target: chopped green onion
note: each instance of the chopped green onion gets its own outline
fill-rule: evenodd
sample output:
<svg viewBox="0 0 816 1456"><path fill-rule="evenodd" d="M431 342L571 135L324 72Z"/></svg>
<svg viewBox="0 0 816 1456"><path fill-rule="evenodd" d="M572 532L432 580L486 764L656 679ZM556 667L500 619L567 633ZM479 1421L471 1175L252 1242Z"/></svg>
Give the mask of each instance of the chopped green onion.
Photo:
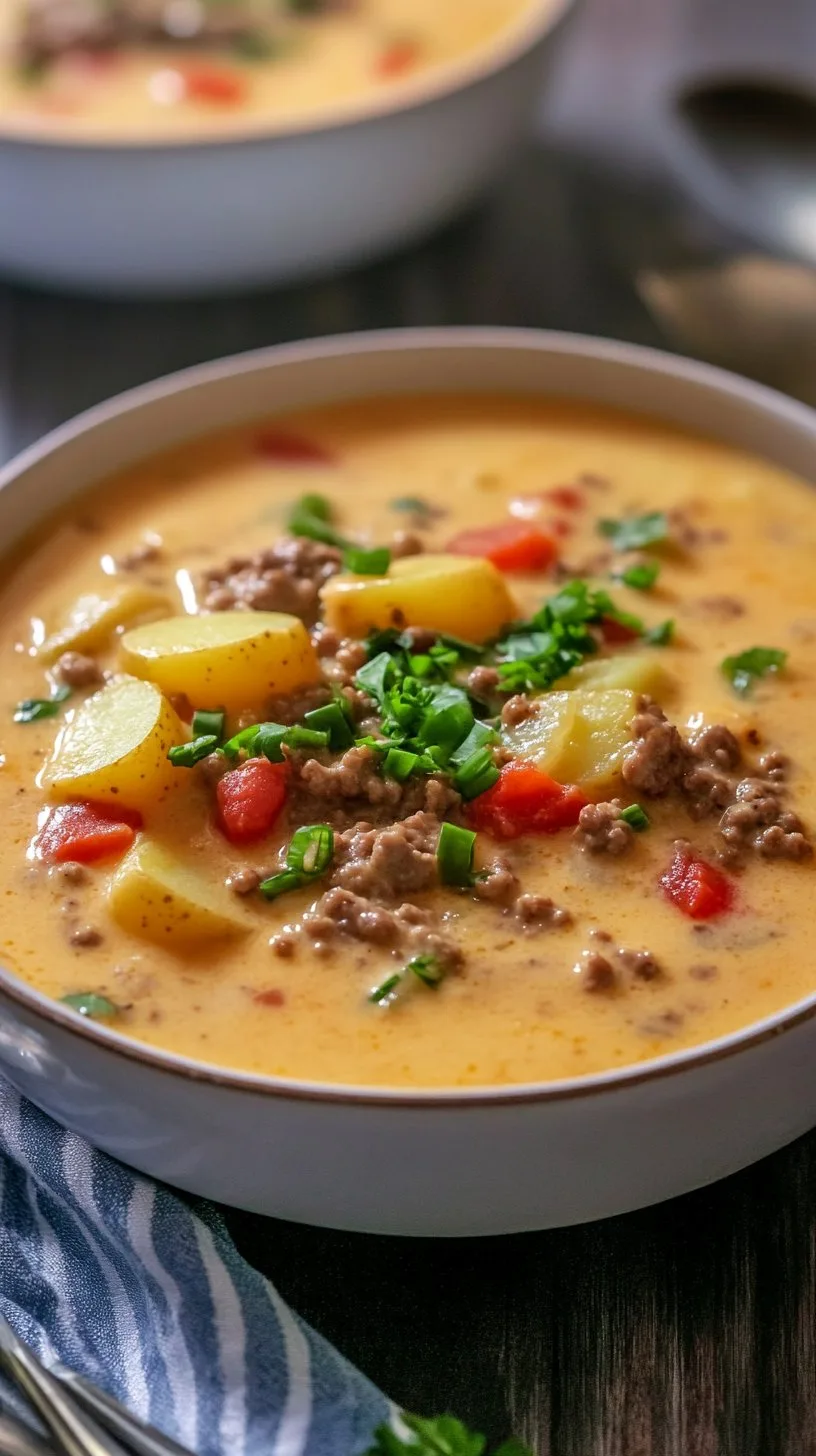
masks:
<svg viewBox="0 0 816 1456"><path fill-rule="evenodd" d="M418 955L408 962L405 972L411 972L415 975L427 986L436 988L444 978L445 973L444 966L437 956L428 953Z"/></svg>
<svg viewBox="0 0 816 1456"><path fill-rule="evenodd" d="M213 735L220 741L223 737L225 718L225 710L197 710L194 714L192 721L192 734L194 738Z"/></svg>
<svg viewBox="0 0 816 1456"><path fill-rule="evenodd" d="M334 853L334 831L327 823L299 827L293 836L287 851L286 860L288 869L302 874L310 878L324 874L331 863Z"/></svg>
<svg viewBox="0 0 816 1456"><path fill-rule="evenodd" d="M486 792L499 779L500 774L489 749L484 746L475 750L456 772L453 779L454 786L465 800L471 800Z"/></svg>
<svg viewBox="0 0 816 1456"><path fill-rule="evenodd" d="M778 671L785 666L788 654L785 650L758 646L754 646L737 655L728 657L721 662L721 670L737 692L742 695L748 692L756 679Z"/></svg>
<svg viewBox="0 0 816 1456"><path fill-rule="evenodd" d="M340 752L350 747L354 744L354 735L349 723L348 718L339 701L335 699L330 703L306 713L304 717L304 725L311 729L328 733L329 747Z"/></svg>
<svg viewBox="0 0 816 1456"><path fill-rule="evenodd" d="M647 829L650 825L650 820L640 804L634 803L621 811L619 818L626 823L637 832L641 832Z"/></svg>
<svg viewBox="0 0 816 1456"><path fill-rule="evenodd" d="M374 699L378 704L382 704L386 691L386 680L391 671L392 665L391 655L384 651L379 653L361 668L357 673L355 679L356 686Z"/></svg>
<svg viewBox="0 0 816 1456"><path fill-rule="evenodd" d="M187 743L174 746L170 748L167 757L174 766L178 767L191 768L214 753L218 746L218 738L213 734L200 736Z"/></svg>
<svg viewBox="0 0 816 1456"><path fill-rule="evenodd" d="M239 756L241 751L251 752L261 730L265 726L278 726L270 725L255 724L241 730L222 745L219 751L224 756L232 760Z"/></svg>
<svg viewBox="0 0 816 1456"><path fill-rule="evenodd" d="M349 547L345 552L343 562L344 566L348 571L360 575L382 576L388 572L391 562L391 554L389 548L381 548L367 549L355 547Z"/></svg>
<svg viewBox="0 0 816 1456"><path fill-rule="evenodd" d="M386 755L383 765L384 774L400 782L407 780L416 769L420 762L420 756L415 753L395 748L390 748Z"/></svg>
<svg viewBox="0 0 816 1456"><path fill-rule="evenodd" d="M300 498L293 506L287 519L287 528L291 534L316 540L345 550L350 544L331 524L331 505L325 497L315 494L309 494Z"/></svg>
<svg viewBox="0 0 816 1456"><path fill-rule="evenodd" d="M295 725L286 730L284 741L286 745L294 749L321 748L329 746L330 736L328 731L320 731Z"/></svg>
<svg viewBox="0 0 816 1456"><path fill-rule="evenodd" d="M261 883L259 890L262 896L268 900L272 900L282 895L302 888L309 883L309 879L299 872L287 869L276 874Z"/></svg>
<svg viewBox="0 0 816 1456"><path fill-rule="evenodd" d="M409 657L409 666L411 674L419 678L426 678L432 674L434 667L434 659L428 654L414 655Z"/></svg>
<svg viewBox="0 0 816 1456"><path fill-rule="evenodd" d="M669 520L665 512L656 511L620 520L601 519L598 524L599 533L607 538L616 551L625 551L639 549L665 541L669 535Z"/></svg>
<svg viewBox="0 0 816 1456"><path fill-rule="evenodd" d="M257 733L252 744L252 752L255 757L264 756L271 762L279 763L284 761L283 744L288 742L290 729L280 724L269 722L259 725Z"/></svg>
<svg viewBox="0 0 816 1456"><path fill-rule="evenodd" d="M471 731L474 721L473 711L467 703L453 702L446 706L432 708L427 714L418 735L418 741L422 747L440 747L451 753Z"/></svg>
<svg viewBox="0 0 816 1456"><path fill-rule="evenodd" d="M499 742L499 734L485 722L476 721L471 731L463 741L450 755L450 762L457 765L465 763L477 749Z"/></svg>
<svg viewBox="0 0 816 1456"><path fill-rule="evenodd" d="M80 992L68 994L60 998L63 1003L82 1016L92 1019L102 1019L112 1017L118 1014L118 1007L106 997L94 992Z"/></svg>
<svg viewBox="0 0 816 1456"><path fill-rule="evenodd" d="M475 832L462 828L446 821L441 826L437 848L437 860L440 877L444 884L459 886L470 886L473 877L472 870L474 849L476 837Z"/></svg>
<svg viewBox="0 0 816 1456"><path fill-rule="evenodd" d="M653 587L659 575L660 569L659 562L643 562L631 566L617 574L616 578L628 587L641 591L646 591Z"/></svg>
<svg viewBox="0 0 816 1456"><path fill-rule="evenodd" d="M381 1004L388 1000L402 982L404 972L400 971L392 974L387 978L369 994L368 1000L374 1004Z"/></svg>
<svg viewBox="0 0 816 1456"><path fill-rule="evenodd" d="M669 619L648 630L643 634L643 640L650 645L664 646L670 644L674 636L675 624L672 619Z"/></svg>
<svg viewBox="0 0 816 1456"><path fill-rule="evenodd" d="M29 723L54 717L58 714L60 706L71 696L71 688L65 685L54 688L50 699L29 699L19 702L13 716L14 721L20 723Z"/></svg>

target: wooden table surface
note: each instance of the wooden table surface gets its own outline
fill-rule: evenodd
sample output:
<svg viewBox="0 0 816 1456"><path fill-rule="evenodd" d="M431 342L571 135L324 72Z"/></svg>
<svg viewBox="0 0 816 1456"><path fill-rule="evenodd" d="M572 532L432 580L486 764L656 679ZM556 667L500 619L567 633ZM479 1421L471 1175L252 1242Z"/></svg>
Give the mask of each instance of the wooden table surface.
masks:
<svg viewBox="0 0 816 1456"><path fill-rule="evenodd" d="M593 1226L503 1239L455 1242L398 1241L300 1228L235 1213L227 1215L239 1245L297 1308L403 1405L427 1413L449 1408L496 1440L514 1430L544 1456L808 1456L816 1451L816 1137L812 1136L735 1178L667 1205ZM77 300L0 286L0 459L79 410L132 384L206 358L296 337L403 324L502 323L574 329L660 344L660 336L630 287L617 250L607 247L596 192L584 167L539 142L522 155L488 205L425 247L357 274L285 292L174 304L132 304ZM613 64L649 59L649 46L705 34L703 0L681 14L673 0L597 0L584 14L557 93L560 119L606 98L611 112L621 103ZM812 0L793 6L813 20Z"/></svg>

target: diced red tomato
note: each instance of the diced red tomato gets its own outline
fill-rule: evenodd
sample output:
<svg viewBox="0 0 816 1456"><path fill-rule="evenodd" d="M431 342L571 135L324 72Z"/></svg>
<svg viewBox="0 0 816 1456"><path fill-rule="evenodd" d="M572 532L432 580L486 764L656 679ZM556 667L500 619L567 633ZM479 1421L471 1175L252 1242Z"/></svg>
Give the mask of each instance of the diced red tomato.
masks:
<svg viewBox="0 0 816 1456"><path fill-rule="evenodd" d="M600 630L605 643L612 645L620 645L632 642L638 638L639 634L637 630L610 617L604 617L600 623Z"/></svg>
<svg viewBox="0 0 816 1456"><path fill-rule="evenodd" d="M72 861L90 863L103 858L121 857L131 846L142 821L138 813L101 804L82 802L73 802L57 806L49 810L47 816L34 841L35 852L40 858L53 863Z"/></svg>
<svg viewBox="0 0 816 1456"><path fill-rule="evenodd" d="M512 521L493 526L462 531L449 542L447 550L455 554L485 557L502 571L534 571L546 568L554 559L557 553L556 543L552 538L530 523Z"/></svg>
<svg viewBox="0 0 816 1456"><path fill-rule="evenodd" d="M184 84L185 95L188 99L221 105L235 105L244 100L248 90L245 78L234 70L213 65L199 64L179 67Z"/></svg>
<svg viewBox="0 0 816 1456"><path fill-rule="evenodd" d="M261 840L271 831L283 808L287 792L288 768L287 764L274 764L263 758L254 758L224 775L218 782L216 791L219 826L229 841L238 845Z"/></svg>
<svg viewBox="0 0 816 1456"><path fill-rule="evenodd" d="M695 857L687 847L676 848L671 865L661 879L660 883L667 897L688 917L695 920L705 920L726 912L734 906L734 883L721 871L704 860Z"/></svg>
<svg viewBox="0 0 816 1456"><path fill-rule="evenodd" d="M533 764L516 760L502 768L498 782L470 803L468 815L471 826L500 839L511 839L530 833L554 833L565 827L574 826L582 809L589 801L577 786L560 784Z"/></svg>
<svg viewBox="0 0 816 1456"><path fill-rule="evenodd" d="M536 519L554 506L561 509L573 512L583 508L585 504L584 498L580 490L574 486L558 486L539 491L512 498L509 505L509 513L516 518L529 520Z"/></svg>
<svg viewBox="0 0 816 1456"><path fill-rule="evenodd" d="M335 457L320 444L307 438L272 430L264 432L258 436L256 443L257 450L264 458L274 463L297 465L330 465L336 463Z"/></svg>
<svg viewBox="0 0 816 1456"><path fill-rule="evenodd" d="M582 509L585 503L584 497L579 488L573 485L562 485L550 488L543 492L544 498L553 504L563 509L575 511Z"/></svg>
<svg viewBox="0 0 816 1456"><path fill-rule="evenodd" d="M284 1005L286 1000L285 994L280 988L269 988L256 991L252 994L252 999L255 1004L271 1007L280 1007Z"/></svg>
<svg viewBox="0 0 816 1456"><path fill-rule="evenodd" d="M414 68L420 57L420 48L417 42L409 38L401 38L393 41L381 52L376 61L375 68L376 73L383 77L395 77L401 75Z"/></svg>

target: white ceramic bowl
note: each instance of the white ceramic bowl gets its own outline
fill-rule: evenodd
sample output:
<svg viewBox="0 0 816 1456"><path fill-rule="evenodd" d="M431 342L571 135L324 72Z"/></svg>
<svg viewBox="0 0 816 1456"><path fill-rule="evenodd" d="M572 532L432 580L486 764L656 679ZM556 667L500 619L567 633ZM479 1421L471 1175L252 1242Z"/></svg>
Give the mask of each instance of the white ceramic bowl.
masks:
<svg viewBox="0 0 816 1456"><path fill-rule="evenodd" d="M401 84L394 94L279 130L223 128L191 139L138 142L60 139L55 125L46 133L0 127L0 273L59 287L125 294L193 293L210 289L251 287L354 264L424 235L477 197L496 175L527 129L556 34L573 0L531 0L518 22L493 44L462 60Z"/></svg>
<svg viewBox="0 0 816 1456"><path fill-rule="evenodd" d="M463 1235L507 1232L595 1219L665 1199L725 1175L781 1146L816 1123L816 996L718 1042L625 1070L558 1083L475 1090L417 1093L297 1083L221 1070L149 1049L43 998L9 973L0 971L0 1067L14 1084L62 1122L128 1163L186 1189L266 1214L344 1228L419 1235ZM210 430L319 402L371 395L457 391L559 395L648 412L753 451L805 477L816 475L816 413L771 392L715 369L634 347L570 336L498 330L459 330L370 335L280 348L196 368L92 410L23 455L0 476L0 538L9 546L85 486L151 452Z"/></svg>

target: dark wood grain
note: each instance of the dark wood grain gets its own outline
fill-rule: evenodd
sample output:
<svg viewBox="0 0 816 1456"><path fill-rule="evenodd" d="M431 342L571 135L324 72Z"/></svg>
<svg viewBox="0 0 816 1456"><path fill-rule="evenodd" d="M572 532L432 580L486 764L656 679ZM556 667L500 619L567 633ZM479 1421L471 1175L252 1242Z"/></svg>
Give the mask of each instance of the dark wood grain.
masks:
<svg viewBox="0 0 816 1456"><path fill-rule="evenodd" d="M589 1227L487 1241L453 1242L396 1241L295 1227L236 1213L227 1215L239 1244L299 1310L402 1404L427 1412L450 1408L497 1440L513 1429L544 1456L816 1456L816 1139L811 1136L752 1170L666 1206ZM627 140L644 122L634 103L655 92L655 78L701 54L727 59L730 36L738 35L740 56L779 47L781 30L800 56L814 36L813 0L788 0L790 26L779 25L784 6L744 0L592 0L570 39L561 72L541 115L562 150L542 141L521 156L490 203L425 247L357 274L290 291L171 304L82 301L0 286L0 459L79 410L133 384L206 358L301 336L403 324L500 323L575 329L660 344L660 336L628 283L633 253L651 247L660 231L660 187L641 175L628 189L599 168L615 151L624 170Z"/></svg>

